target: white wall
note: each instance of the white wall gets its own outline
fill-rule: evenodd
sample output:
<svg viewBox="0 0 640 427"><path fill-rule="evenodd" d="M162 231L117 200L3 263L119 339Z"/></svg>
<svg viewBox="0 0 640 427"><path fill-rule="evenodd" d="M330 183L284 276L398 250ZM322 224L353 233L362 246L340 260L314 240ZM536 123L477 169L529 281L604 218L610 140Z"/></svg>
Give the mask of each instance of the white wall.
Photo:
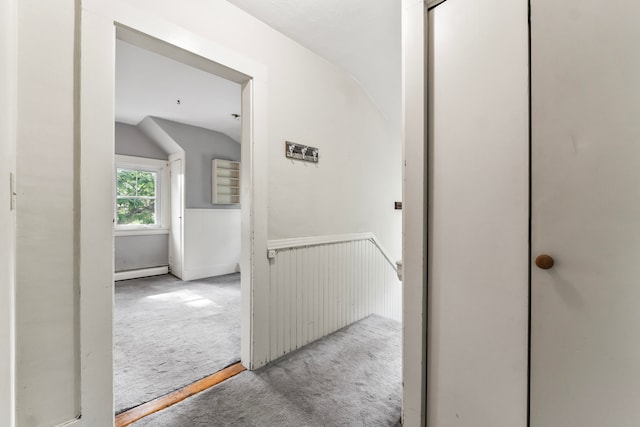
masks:
<svg viewBox="0 0 640 427"><path fill-rule="evenodd" d="M232 273L239 271L239 266L241 250L241 211L237 209L184 209L184 229L183 280L193 280L201 278Z"/></svg>
<svg viewBox="0 0 640 427"><path fill-rule="evenodd" d="M373 232L394 257L401 258L401 212L393 210L393 202L401 199L401 135L392 133L389 125L355 81L333 65L232 5L223 1L190 0L179 4L171 1L127 0L128 4L143 8L147 13L157 15L265 65L268 73L268 166L269 170L268 191L268 239L364 232ZM285 139L320 148L320 162L316 165L287 160L284 155Z"/></svg>
<svg viewBox="0 0 640 427"><path fill-rule="evenodd" d="M269 240L300 237L366 232L373 232L396 260L401 257L401 212L393 209L393 202L401 199L401 135L393 134L389 125L355 81L333 65L226 2L194 0L179 5L169 1L126 0L127 4L138 7L146 14L167 20L265 66L268 77L267 120L268 132L267 157L254 160L268 164L267 196L268 200L267 236ZM283 154L285 139L320 148L320 161L317 165L287 160ZM272 359L268 351L272 338L265 329L255 335L252 344L261 364ZM276 313L254 303L254 323L264 327ZM264 254L260 249L254 256L262 258Z"/></svg>
<svg viewBox="0 0 640 427"><path fill-rule="evenodd" d="M3 95L0 99L0 145L0 182L4 182L0 187L0 356L0 416L0 425L13 427L14 423L14 306L14 286L15 216L10 207L10 187L6 183L11 173L15 172L15 147L16 69L16 0L0 2L0 91Z"/></svg>
<svg viewBox="0 0 640 427"><path fill-rule="evenodd" d="M18 186L19 198L17 264L18 425L47 426L76 418L82 403L82 425L103 425L112 418L110 362L111 354L110 301L112 297L112 242L100 238L110 234L113 139L112 68L114 31L103 31L114 20L95 12L112 4L92 1L92 12L83 15L82 64L91 64L81 75L83 82L102 80L103 85L85 85L80 97L82 117L74 116L74 78L78 57L74 59L75 1L68 0L52 3L20 3L19 17L18 94ZM224 1L193 0L185 2L129 0L118 3L140 8L147 19L161 18L266 67L270 79L253 82L252 90L257 100L268 92L268 106L258 105L269 117L257 117L259 129L268 128L268 147L256 147L257 153L266 148L269 154L255 161L268 163L269 177L257 198L268 197L268 234L271 238L292 237L364 231L375 233L396 259L400 252L400 212L393 210L393 201L400 199L400 135L392 135L384 120L355 81L325 61ZM284 160L284 140L293 140L320 148L320 164L312 165ZM269 336L257 333L251 351L262 355L254 363L263 364L270 345ZM260 328L268 327L269 310L259 309L256 315ZM77 217L80 200L92 215ZM75 144L79 122L83 151ZM264 218L256 218L256 228L263 229ZM266 264L264 252L253 254ZM264 289L254 289L260 299ZM304 191L308 188L316 189L315 195ZM91 129L101 129L100 134L91 133ZM79 294L78 283L86 285Z"/></svg>
<svg viewBox="0 0 640 427"><path fill-rule="evenodd" d="M17 229L16 308L17 358L17 425L44 426L61 423L75 418L79 412L78 392L79 349L77 316L78 291L76 231L77 170L74 128L74 44L75 12L74 1L50 3L18 2L17 166Z"/></svg>
<svg viewBox="0 0 640 427"><path fill-rule="evenodd" d="M472 0L451 0L441 4L429 13L429 159L429 260L427 413L429 426L443 427L464 425L500 427L527 426L528 303L528 174L529 162L528 119L528 2L507 0L476 1Z"/></svg>

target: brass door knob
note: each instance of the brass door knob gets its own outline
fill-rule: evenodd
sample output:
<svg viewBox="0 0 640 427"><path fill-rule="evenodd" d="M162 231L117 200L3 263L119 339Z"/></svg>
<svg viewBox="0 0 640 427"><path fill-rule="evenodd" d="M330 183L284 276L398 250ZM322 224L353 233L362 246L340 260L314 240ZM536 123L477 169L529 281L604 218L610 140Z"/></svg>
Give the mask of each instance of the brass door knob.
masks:
<svg viewBox="0 0 640 427"><path fill-rule="evenodd" d="M536 257L535 262L536 266L540 268L541 269L548 269L552 268L554 264L554 260L551 256L542 254Z"/></svg>

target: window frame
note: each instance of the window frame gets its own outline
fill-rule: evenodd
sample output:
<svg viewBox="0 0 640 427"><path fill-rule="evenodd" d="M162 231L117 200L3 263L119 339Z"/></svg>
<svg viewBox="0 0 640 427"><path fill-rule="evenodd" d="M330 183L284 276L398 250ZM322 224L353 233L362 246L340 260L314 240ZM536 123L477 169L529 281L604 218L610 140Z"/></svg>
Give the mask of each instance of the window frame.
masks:
<svg viewBox="0 0 640 427"><path fill-rule="evenodd" d="M161 234L168 234L170 194L169 193L169 176L168 161L140 157L120 155L115 155L113 182L113 223L115 236L128 235ZM117 224L117 169L137 170L156 173L156 190L155 200L156 224Z"/></svg>

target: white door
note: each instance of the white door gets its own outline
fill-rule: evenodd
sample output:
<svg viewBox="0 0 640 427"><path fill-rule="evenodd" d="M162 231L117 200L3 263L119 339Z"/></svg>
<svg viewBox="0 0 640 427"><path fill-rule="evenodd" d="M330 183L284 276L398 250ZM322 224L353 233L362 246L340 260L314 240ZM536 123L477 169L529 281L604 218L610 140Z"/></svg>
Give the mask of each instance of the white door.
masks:
<svg viewBox="0 0 640 427"><path fill-rule="evenodd" d="M169 262L172 274L178 278L182 278L183 251L182 236L183 229L182 225L183 209L183 184L184 180L183 174L182 159L178 158L170 161L171 203L171 226L169 244Z"/></svg>
<svg viewBox="0 0 640 427"><path fill-rule="evenodd" d="M532 262L540 254L550 255L555 262L551 269L541 269L532 263L531 304L531 427L638 427L640 423L640 3L626 0L532 0Z"/></svg>
<svg viewBox="0 0 640 427"><path fill-rule="evenodd" d="M527 419L528 253L529 212L528 159L529 150L528 113L528 13L526 0L448 0L429 12L429 170L429 257L427 413L429 426L524 427Z"/></svg>

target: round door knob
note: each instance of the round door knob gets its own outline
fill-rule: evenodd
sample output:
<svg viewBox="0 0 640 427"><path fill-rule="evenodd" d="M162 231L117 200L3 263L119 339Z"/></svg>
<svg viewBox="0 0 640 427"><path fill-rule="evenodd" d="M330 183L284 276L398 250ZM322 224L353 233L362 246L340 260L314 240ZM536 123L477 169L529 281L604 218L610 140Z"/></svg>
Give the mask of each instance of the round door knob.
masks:
<svg viewBox="0 0 640 427"><path fill-rule="evenodd" d="M540 268L541 269L548 269L552 268L554 264L554 260L551 256L542 254L536 257L535 262L536 266Z"/></svg>

